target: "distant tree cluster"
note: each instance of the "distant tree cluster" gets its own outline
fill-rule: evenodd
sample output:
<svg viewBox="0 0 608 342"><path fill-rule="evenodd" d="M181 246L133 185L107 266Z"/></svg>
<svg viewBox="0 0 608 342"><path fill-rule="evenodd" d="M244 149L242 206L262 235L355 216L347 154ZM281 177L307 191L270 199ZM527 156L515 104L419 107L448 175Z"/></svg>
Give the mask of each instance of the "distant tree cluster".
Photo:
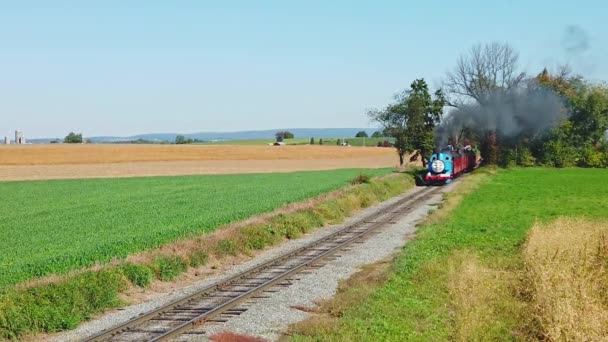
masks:
<svg viewBox="0 0 608 342"><path fill-rule="evenodd" d="M286 139L295 139L294 134L288 131L280 131L275 133L275 137L277 142L281 142Z"/></svg>
<svg viewBox="0 0 608 342"><path fill-rule="evenodd" d="M189 138L185 138L185 136L181 135L177 135L175 139L175 144L191 144L196 141L192 140L194 139Z"/></svg>
<svg viewBox="0 0 608 342"><path fill-rule="evenodd" d="M364 137L367 138L368 136L368 134L364 131L359 131L355 136L355 137L360 138Z"/></svg>
<svg viewBox="0 0 608 342"><path fill-rule="evenodd" d="M64 143L83 143L83 138L81 133L77 134L73 132L70 132L64 139Z"/></svg>

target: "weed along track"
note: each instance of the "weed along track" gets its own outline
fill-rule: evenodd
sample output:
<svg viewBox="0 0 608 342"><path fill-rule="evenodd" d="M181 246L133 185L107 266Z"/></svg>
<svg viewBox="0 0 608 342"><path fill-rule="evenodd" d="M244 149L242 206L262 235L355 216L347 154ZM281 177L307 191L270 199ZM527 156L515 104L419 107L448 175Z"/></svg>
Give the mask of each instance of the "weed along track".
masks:
<svg viewBox="0 0 608 342"><path fill-rule="evenodd" d="M134 318L114 328L102 332L84 341L156 341L185 338L205 335L205 324L216 322L223 322L246 311L248 305L257 299L266 297L297 280L297 274L309 268L322 267L324 262L340 256L340 251L344 250L352 244L359 242L366 236L379 228L392 223L398 218L413 211L418 204L430 198L442 189L432 187L417 191L382 209L364 217L340 230L300 248L271 260L237 275L209 286L191 295Z"/></svg>

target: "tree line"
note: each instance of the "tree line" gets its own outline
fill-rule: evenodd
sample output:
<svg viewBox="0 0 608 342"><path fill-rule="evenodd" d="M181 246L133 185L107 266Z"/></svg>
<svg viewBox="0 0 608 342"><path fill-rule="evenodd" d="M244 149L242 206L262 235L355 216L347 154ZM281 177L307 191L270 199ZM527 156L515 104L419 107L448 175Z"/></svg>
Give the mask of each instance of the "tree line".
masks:
<svg viewBox="0 0 608 342"><path fill-rule="evenodd" d="M453 70L446 74L442 87L431 95L428 85L422 77L412 82L409 88L394 96L394 102L384 108L368 111L368 116L382 126L385 133L395 139L395 147L402 166L407 155L412 155L412 161L419 160L425 165L432 152L447 145L459 146L470 145L478 147L486 163L507 166L517 165L522 166L543 165L559 167L575 166L586 167L608 167L608 88L604 83L591 82L576 74L567 66L563 66L554 71L544 69L530 76L519 69L517 52L506 43L492 43L483 45L476 45L458 59Z"/></svg>

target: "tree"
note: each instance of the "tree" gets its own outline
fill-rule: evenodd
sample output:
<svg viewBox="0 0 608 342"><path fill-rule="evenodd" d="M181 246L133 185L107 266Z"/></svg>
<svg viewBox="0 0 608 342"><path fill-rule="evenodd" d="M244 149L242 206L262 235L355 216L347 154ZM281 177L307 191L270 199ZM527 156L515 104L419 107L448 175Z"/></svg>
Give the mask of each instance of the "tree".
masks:
<svg viewBox="0 0 608 342"><path fill-rule="evenodd" d="M382 133L380 131L376 131L372 134L372 138L380 138L382 137Z"/></svg>
<svg viewBox="0 0 608 342"><path fill-rule="evenodd" d="M175 144L190 144L194 141L190 138L186 139L183 135L177 135L175 139Z"/></svg>
<svg viewBox="0 0 608 342"><path fill-rule="evenodd" d="M525 74L518 71L518 54L512 47L505 43L495 42L483 45L479 44L472 47L466 55L461 55L458 60L455 69L447 74L447 79L445 83L445 90L448 97L448 105L458 107L472 100L482 105L488 96L497 92L508 92L518 86L525 79Z"/></svg>
<svg viewBox="0 0 608 342"><path fill-rule="evenodd" d="M339 146L343 145L342 144L342 141L339 137L336 141L336 145Z"/></svg>
<svg viewBox="0 0 608 342"><path fill-rule="evenodd" d="M597 148L601 142L605 139L608 128L608 88L597 85L592 85L585 88L574 102L570 119L573 125L574 142L581 145L590 145Z"/></svg>
<svg viewBox="0 0 608 342"><path fill-rule="evenodd" d="M323 145L323 140L321 137L319 140L319 145Z"/></svg>
<svg viewBox="0 0 608 342"><path fill-rule="evenodd" d="M355 137L360 138L364 137L365 138L369 137L368 136L368 134L364 131L359 131L356 135Z"/></svg>
<svg viewBox="0 0 608 342"><path fill-rule="evenodd" d="M547 164L562 167L576 164L585 167L596 167L603 164L600 161L606 138L606 132L608 128L608 89L605 85L586 82L582 77L572 74L568 66L562 66L555 72L551 73L546 68L536 76L535 81L539 84L552 90L560 95L566 100L569 114L568 119L544 137L542 144L538 144L534 152Z"/></svg>
<svg viewBox="0 0 608 342"><path fill-rule="evenodd" d="M313 137L311 137L310 140L309 144L312 145L316 144L315 143L315 141Z"/></svg>
<svg viewBox="0 0 608 342"><path fill-rule="evenodd" d="M571 102L584 87L584 83L582 77L574 75L572 75L572 71L568 65L559 66L555 73L550 73L546 67L534 79L538 84L547 88L551 89L564 98Z"/></svg>
<svg viewBox="0 0 608 342"><path fill-rule="evenodd" d="M82 135L81 133L77 134L73 132L70 132L64 139L64 143L82 143L83 141Z"/></svg>
<svg viewBox="0 0 608 342"><path fill-rule="evenodd" d="M399 156L400 166L404 164L404 155L415 152L414 160L420 155L422 164L426 165L428 159L434 148L434 129L441 119L446 100L441 90L436 90L434 100L429 92L428 86L423 79L417 79L411 84L411 88L395 96L396 103L388 105L384 110L373 110L368 112L368 116L382 125L384 132L395 139L394 145Z"/></svg>
<svg viewBox="0 0 608 342"><path fill-rule="evenodd" d="M279 142L283 141L285 139L292 139L294 138L294 134L288 131L280 131L275 133L276 141Z"/></svg>

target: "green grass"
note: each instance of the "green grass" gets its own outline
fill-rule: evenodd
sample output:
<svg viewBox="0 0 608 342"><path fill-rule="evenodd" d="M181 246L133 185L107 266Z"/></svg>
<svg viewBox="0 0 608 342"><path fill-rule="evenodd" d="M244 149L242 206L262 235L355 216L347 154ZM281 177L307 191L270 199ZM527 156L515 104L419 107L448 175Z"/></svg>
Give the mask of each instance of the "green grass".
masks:
<svg viewBox="0 0 608 342"><path fill-rule="evenodd" d="M120 270L127 278L131 283L137 286L142 287L146 287L153 281L154 275L152 268L145 265L135 264L130 263L126 263L120 266Z"/></svg>
<svg viewBox="0 0 608 342"><path fill-rule="evenodd" d="M499 272L516 272L523 268L520 249L528 231L535 221L550 221L560 216L580 216L592 218L608 218L608 171L597 169L535 169L502 170L482 184L479 189L467 195L444 221L425 225L418 231L416 239L406 245L402 253L395 262L391 279L373 292L371 296L360 305L346 310L335 326L319 326L300 333L293 340L380 341L439 341L454 340L456 336L451 298L448 286L449 266L453 257L462 251L478 256L483 265ZM512 340L525 339L525 335L518 334L522 329L522 318L516 316L517 308L510 304L504 304L508 301L498 301L498 305L508 305L495 313L496 317L486 318L488 322L476 340Z"/></svg>
<svg viewBox="0 0 608 342"><path fill-rule="evenodd" d="M51 284L40 287L17 291L11 290L0 292L0 337L17 339L25 332L55 332L77 327L80 322L90 318L94 314L108 308L119 306L123 302L118 298L118 293L126 288L128 282L121 273L103 270L96 272L87 272L77 275L66 281L56 284Z"/></svg>
<svg viewBox="0 0 608 342"><path fill-rule="evenodd" d="M178 256L163 256L156 259L153 267L156 273L158 279L162 281L171 281L184 272L188 269L188 265L187 261L182 258Z"/></svg>
<svg viewBox="0 0 608 342"><path fill-rule="evenodd" d="M0 288L45 275L64 272L126 256L136 252L157 247L168 242L211 231L222 225L275 209L286 204L300 201L348 185L351 179L363 172L372 175L388 174L389 169L371 170L343 170L270 174L198 176L39 181L0 183L0 193L7 195L0 203L0 275Z"/></svg>

